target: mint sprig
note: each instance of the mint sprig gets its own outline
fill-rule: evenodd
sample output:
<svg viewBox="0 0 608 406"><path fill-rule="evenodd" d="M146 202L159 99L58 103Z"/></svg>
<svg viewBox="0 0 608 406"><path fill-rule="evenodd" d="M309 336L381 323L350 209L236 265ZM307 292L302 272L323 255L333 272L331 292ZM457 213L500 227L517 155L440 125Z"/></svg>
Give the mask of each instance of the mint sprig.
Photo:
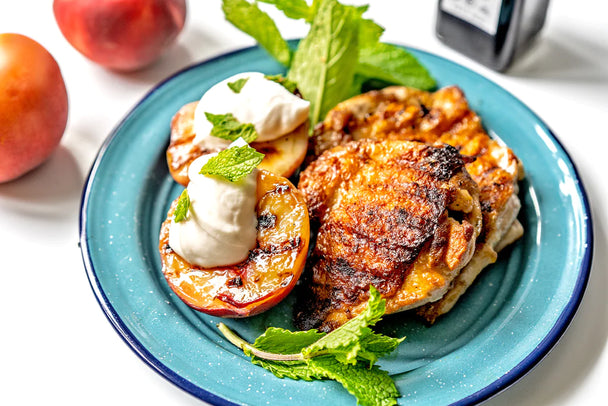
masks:
<svg viewBox="0 0 608 406"><path fill-rule="evenodd" d="M208 160L202 167L199 173L205 175L218 176L222 177L231 182L237 182L244 178L251 173L264 158L264 154L260 153L248 145L242 146L234 146L219 152L219 153Z"/></svg>
<svg viewBox="0 0 608 406"><path fill-rule="evenodd" d="M213 126L210 135L230 141L234 141L241 137L248 143L252 142L259 136L253 124L247 123L241 123L236 119L232 113L222 114L215 114L204 112L207 119Z"/></svg>
<svg viewBox="0 0 608 406"><path fill-rule="evenodd" d="M363 17L368 5L358 6L344 5L335 0L315 0L309 5L305 0L259 0L272 5L292 19L302 19L311 25L311 29L293 54L284 49L289 47L268 15L258 8L256 1L252 3L246 0L223 0L223 8L227 20L254 38L278 61L288 69L287 77L296 82L303 97L311 102L310 114L311 128L326 115L327 111L339 102L361 92L363 85L373 80L377 83L381 83L415 87L425 90L432 90L436 85L435 80L419 61L404 48L395 45L379 42L384 29L374 21ZM273 23L267 27L268 20Z"/></svg>
<svg viewBox="0 0 608 406"><path fill-rule="evenodd" d="M176 207L174 211L174 222L178 223L186 219L190 206L190 201L187 189L184 189L181 194L178 200Z"/></svg>
<svg viewBox="0 0 608 406"><path fill-rule="evenodd" d="M338 381L363 405L394 405L399 393L388 373L374 365L378 358L392 352L403 340L375 333L369 327L378 322L385 313L385 301L373 286L370 286L370 297L366 310L337 329L327 334L314 330L294 332L272 326L252 344L243 340L222 323L217 326L228 340L243 350L245 354L251 357L252 363L264 367L278 377L307 380L329 379Z"/></svg>
<svg viewBox="0 0 608 406"><path fill-rule="evenodd" d="M233 82L228 82L227 85L234 93L240 93L242 89L245 85L249 79L249 77L245 77L237 80Z"/></svg>

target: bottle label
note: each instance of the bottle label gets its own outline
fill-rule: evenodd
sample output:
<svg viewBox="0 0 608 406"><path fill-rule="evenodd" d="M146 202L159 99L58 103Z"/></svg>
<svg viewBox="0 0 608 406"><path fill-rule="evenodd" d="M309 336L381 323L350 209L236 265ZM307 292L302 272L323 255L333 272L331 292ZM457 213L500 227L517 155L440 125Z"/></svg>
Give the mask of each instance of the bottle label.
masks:
<svg viewBox="0 0 608 406"><path fill-rule="evenodd" d="M444 0L440 2L440 7L443 11L463 20L477 27L491 35L495 35L496 33L502 4L502 0Z"/></svg>

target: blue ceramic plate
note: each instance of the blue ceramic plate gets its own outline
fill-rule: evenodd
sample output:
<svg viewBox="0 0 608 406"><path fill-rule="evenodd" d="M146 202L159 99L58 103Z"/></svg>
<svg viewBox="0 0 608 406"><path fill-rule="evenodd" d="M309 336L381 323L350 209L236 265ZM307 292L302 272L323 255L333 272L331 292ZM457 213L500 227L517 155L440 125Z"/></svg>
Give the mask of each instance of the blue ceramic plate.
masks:
<svg viewBox="0 0 608 406"><path fill-rule="evenodd" d="M400 404L434 405L478 403L504 389L526 373L547 354L569 324L581 300L589 274L592 248L592 229L587 199L572 161L546 125L520 101L494 83L465 68L437 56L412 50L443 86L456 84L464 90L472 108L478 112L490 134L506 142L522 160L527 174L519 192L523 204L520 219L526 230L524 237L500 255L499 261L484 272L453 310L430 328L405 313L387 317L380 326L385 333L408 337L395 353L379 363L391 373L401 393ZM85 268L98 301L115 329L141 358L171 382L198 397L212 403L225 404L355 405L355 400L338 383L282 380L252 364L242 353L222 338L215 326L219 319L191 310L170 291L162 275L157 247L159 229L170 203L183 189L170 178L165 161L171 118L183 104L197 100L214 83L241 71L282 72L280 67L258 48L248 48L187 68L155 87L126 117L104 143L91 170L83 196L81 216L81 244ZM268 325L291 327L291 296L265 314L247 319L223 321L249 341L255 339Z"/></svg>

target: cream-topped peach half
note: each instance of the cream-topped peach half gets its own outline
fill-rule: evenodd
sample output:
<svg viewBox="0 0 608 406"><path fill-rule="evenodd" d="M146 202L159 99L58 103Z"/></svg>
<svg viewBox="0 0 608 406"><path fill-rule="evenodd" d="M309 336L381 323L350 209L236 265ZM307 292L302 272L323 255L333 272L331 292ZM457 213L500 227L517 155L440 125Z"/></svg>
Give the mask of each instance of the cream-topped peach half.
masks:
<svg viewBox="0 0 608 406"><path fill-rule="evenodd" d="M256 169L235 183L220 177L198 173L209 157L200 157L190 165L188 187L189 207L186 217L176 222L175 214L180 197L173 202L167 216L161 227L159 245L163 273L170 287L188 306L211 315L229 317L245 317L260 313L279 303L294 287L303 270L308 250L310 236L307 206L302 195L288 179L263 169Z"/></svg>
<svg viewBox="0 0 608 406"><path fill-rule="evenodd" d="M210 134L213 127L206 114L230 114L239 122L253 124L258 134L257 139L251 142L251 146L266 155L259 167L288 178L303 162L308 146L308 125L309 103L291 92L278 82L259 72L246 72L235 75L220 82L210 88L199 101L184 105L172 119L170 144L167 150L167 161L171 175L179 183L185 186L188 182L188 167L197 157L224 150L231 142Z"/></svg>

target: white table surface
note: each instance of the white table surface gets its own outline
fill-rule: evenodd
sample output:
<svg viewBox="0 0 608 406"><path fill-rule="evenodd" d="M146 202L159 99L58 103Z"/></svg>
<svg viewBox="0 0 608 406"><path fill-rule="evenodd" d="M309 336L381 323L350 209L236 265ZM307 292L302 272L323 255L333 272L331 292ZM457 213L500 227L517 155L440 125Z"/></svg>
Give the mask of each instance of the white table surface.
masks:
<svg viewBox="0 0 608 406"><path fill-rule="evenodd" d="M58 61L67 84L70 106L68 125L60 146L43 166L16 181L0 185L0 329L1 366L0 405L75 404L197 405L202 403L168 382L145 364L127 347L106 319L89 286L78 245L78 222L81 191L97 150L115 125L156 83L185 66L254 43L224 20L219 1L190 0L188 21L175 46L155 66L135 74L112 73L86 60L65 41L55 23L50 0L0 1L0 32L18 32L29 36L44 45ZM539 365L517 383L485 404L493 406L520 405L608 405L608 354L605 347L608 335L607 277L608 166L606 118L608 114L608 4L601 0L552 0L545 28L535 48L505 75L490 71L441 44L434 34L436 1L372 1L367 15L386 27L384 40L417 47L444 56L481 73L513 93L549 124L576 162L590 198L594 218L595 250L591 278L579 311L561 341ZM302 37L307 26L277 17L279 27L287 38Z"/></svg>

